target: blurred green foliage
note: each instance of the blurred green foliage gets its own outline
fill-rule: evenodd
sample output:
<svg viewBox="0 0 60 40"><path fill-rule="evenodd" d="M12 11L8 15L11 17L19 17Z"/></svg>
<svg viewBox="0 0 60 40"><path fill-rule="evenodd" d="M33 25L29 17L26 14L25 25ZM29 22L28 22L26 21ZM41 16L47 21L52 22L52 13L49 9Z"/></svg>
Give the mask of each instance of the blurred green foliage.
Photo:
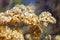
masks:
<svg viewBox="0 0 60 40"><path fill-rule="evenodd" d="M22 4L23 2L23 0L15 0L15 3L18 4Z"/></svg>

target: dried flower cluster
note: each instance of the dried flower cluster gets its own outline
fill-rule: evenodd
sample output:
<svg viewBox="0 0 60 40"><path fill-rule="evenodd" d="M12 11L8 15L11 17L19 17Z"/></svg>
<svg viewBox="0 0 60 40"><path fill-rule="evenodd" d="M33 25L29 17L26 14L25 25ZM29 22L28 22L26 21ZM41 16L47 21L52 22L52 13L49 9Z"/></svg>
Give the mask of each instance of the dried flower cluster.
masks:
<svg viewBox="0 0 60 40"><path fill-rule="evenodd" d="M30 34L33 39L36 38L36 40L38 40L42 33L42 29L41 31L42 27L41 29L42 25L44 26L48 26L47 25L49 22L53 24L57 23L56 22L56 19L50 14L52 13L47 12L43 12L38 16L35 14L33 9L28 6L20 5L16 5L16 6L9 10L8 10L5 12L0 13L0 27L2 27L0 30L0 37L4 37L3 40L5 37L5 40L9 39L10 40L24 40L23 33L22 35L19 31L15 30L11 30L8 26L10 24L14 24L12 25L19 26L17 24L22 22L30 26L30 33L32 34ZM6 26L7 26L7 27L6 28Z"/></svg>
<svg viewBox="0 0 60 40"><path fill-rule="evenodd" d="M49 23L55 24L56 23L56 19L53 17L51 13L47 12L42 12L39 16L39 20L42 21L43 21L43 25L45 26L49 25L47 24Z"/></svg>
<svg viewBox="0 0 60 40"><path fill-rule="evenodd" d="M7 26L0 26L0 40L24 40L24 38L22 34L16 30L12 30Z"/></svg>

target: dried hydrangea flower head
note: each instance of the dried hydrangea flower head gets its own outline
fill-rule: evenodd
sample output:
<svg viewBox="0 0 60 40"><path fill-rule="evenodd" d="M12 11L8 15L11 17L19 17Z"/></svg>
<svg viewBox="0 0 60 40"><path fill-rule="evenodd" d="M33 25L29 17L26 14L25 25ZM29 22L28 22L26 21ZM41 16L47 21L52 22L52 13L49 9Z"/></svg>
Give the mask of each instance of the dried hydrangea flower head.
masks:
<svg viewBox="0 0 60 40"><path fill-rule="evenodd" d="M0 14L0 22L2 23L0 25L3 23L4 25L6 23L8 24L9 23L9 24L13 24L15 25L18 24L18 23L23 22L27 24L30 25L31 23L32 25L36 25L38 20L38 17L34 14L34 10L31 9L29 6L27 6L25 7L24 5L17 5L10 10L8 10L6 12ZM21 37L21 35L19 35L20 33L16 31L13 31L11 32L11 37L13 37L13 40L16 40L14 38L16 38L17 40L21 39L19 37ZM7 33L6 35L7 36L7 34L10 34L6 32ZM33 26L32 28L34 28ZM7 30L9 30L8 28ZM24 38L22 38L23 40ZM16 33L14 34L14 33ZM16 36L16 35L18 35ZM20 36L18 37L18 36ZM7 37L9 39L9 38ZM8 26L8 25L7 25ZM6 29L5 29L6 30ZM32 29L33 30L33 29ZM39 30L40 30L40 29ZM13 36L12 36L13 35ZM17 38L16 37L17 37Z"/></svg>
<svg viewBox="0 0 60 40"><path fill-rule="evenodd" d="M11 9L6 11L6 12L4 12L4 13L2 12L2 13L0 13L0 27L2 25L4 26L5 25L5 26L8 26L8 24L12 24L16 27L13 28L18 27L18 25L17 24L22 22L26 24L29 25L30 28L30 32L31 34L30 33L31 37L33 37L34 38L34 40L39 40L40 37L42 33L42 30L41 30L42 24L40 22L43 21L43 25L46 26L49 22L53 24L56 23L56 21L55 18L51 15L51 13L48 12L42 12L39 16L39 17L34 13L34 10L30 7L29 6L24 6L24 5L17 5ZM19 32L17 30L12 30L11 34L12 40L20 40L21 39L21 40L24 40L23 34L21 34L21 32ZM6 35L9 34L10 35L9 32L6 32L7 34ZM8 29L9 27L7 29L9 31L9 29ZM11 28L10 31L11 31ZM5 30L6 31L6 29ZM4 27L3 27L4 28ZM21 35L20 35L21 34ZM10 36L9 36L10 37ZM7 38L8 38L8 37ZM21 38L22 37L22 38Z"/></svg>
<svg viewBox="0 0 60 40"><path fill-rule="evenodd" d="M48 24L49 23L55 24L56 23L56 19L54 18L50 12L42 12L39 16L39 20L44 22L43 23L46 27Z"/></svg>

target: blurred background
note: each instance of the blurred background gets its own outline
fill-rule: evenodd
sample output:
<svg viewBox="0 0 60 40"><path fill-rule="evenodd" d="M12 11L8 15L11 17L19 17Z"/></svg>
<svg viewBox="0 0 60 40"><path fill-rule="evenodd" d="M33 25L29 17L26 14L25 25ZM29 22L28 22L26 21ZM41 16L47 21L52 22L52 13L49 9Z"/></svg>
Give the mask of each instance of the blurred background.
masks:
<svg viewBox="0 0 60 40"><path fill-rule="evenodd" d="M54 37L57 35L60 35L60 0L0 0L0 12L3 12L12 8L16 5L18 4L22 4L31 6L35 11L36 15L38 15L42 12L44 11L48 11L56 18L57 22L56 24L47 28L48 29L51 27L52 30L49 31L54 31L50 34ZM54 39L55 38L53 38L53 39Z"/></svg>

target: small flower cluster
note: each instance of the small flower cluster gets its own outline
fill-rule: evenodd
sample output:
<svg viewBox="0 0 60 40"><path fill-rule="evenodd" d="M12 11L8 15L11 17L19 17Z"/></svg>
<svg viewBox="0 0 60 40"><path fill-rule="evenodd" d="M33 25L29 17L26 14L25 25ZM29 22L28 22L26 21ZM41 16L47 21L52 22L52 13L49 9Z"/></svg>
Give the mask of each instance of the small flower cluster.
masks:
<svg viewBox="0 0 60 40"><path fill-rule="evenodd" d="M42 12L39 16L39 20L43 22L43 25L47 26L48 24L48 22L54 24L56 23L56 19L54 18L50 12Z"/></svg>

